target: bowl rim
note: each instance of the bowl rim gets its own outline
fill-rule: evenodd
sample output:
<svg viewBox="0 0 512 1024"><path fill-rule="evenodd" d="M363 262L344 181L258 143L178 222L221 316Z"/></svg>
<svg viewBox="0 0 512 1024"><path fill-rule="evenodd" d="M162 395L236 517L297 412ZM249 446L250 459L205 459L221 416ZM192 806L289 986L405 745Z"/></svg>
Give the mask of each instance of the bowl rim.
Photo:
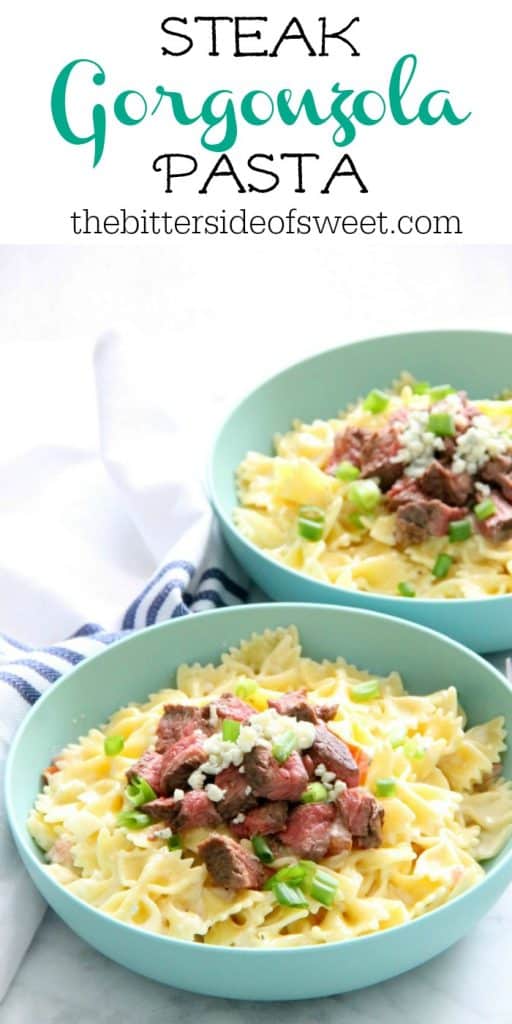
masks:
<svg viewBox="0 0 512 1024"><path fill-rule="evenodd" d="M205 618L237 615L246 615L250 620L252 611L274 610L290 619L297 609L388 622L389 627L427 634L437 646L453 648L461 658L476 662L484 671L493 676L512 698L512 684L505 675L478 654L451 638L428 627L390 615L365 609L310 602L260 602L194 613L184 618L172 619L132 632L75 666L47 689L26 714L11 743L6 762L4 789L7 820L22 860L28 858L34 872L42 877L51 891L75 907L81 913L100 924L106 921L122 934L143 937L166 948L176 948L197 951L191 955L202 956L222 953L243 957L257 954L260 958L277 954L288 956L305 953L309 956L322 956L329 950L340 952L342 949L363 948L362 943L373 945L389 935L403 934L404 929L423 930L431 922L433 927L467 899L473 897L493 879L512 878L512 844L499 864L493 863L480 881L453 899L418 917L373 933L321 944L307 944L296 947L257 948L210 945L151 932L110 916L71 893L44 870L44 865L36 854L33 840L18 829L14 807L14 761L26 730L44 702L49 701L60 687L65 686L70 678L98 659L109 658L109 652L120 646L135 642L144 634L177 628L186 621L199 622Z"/></svg>
<svg viewBox="0 0 512 1024"><path fill-rule="evenodd" d="M282 563L252 542L238 530L230 517L224 513L217 490L214 466L219 445L231 422L246 403L260 393L300 367L304 367L320 358L357 347L382 341L396 342L406 337L416 336L425 340L434 335L459 335L476 337L492 335L502 338L509 338L512 345L512 332L472 329L437 328L419 331L404 331L355 340L345 345L331 346L285 367L269 377L248 392L232 406L217 429L209 449L204 477L207 497L212 509L230 536L270 566L284 574L288 574L300 584L305 580L325 589L325 593L340 595L340 600L355 595L359 598L393 603L396 608L393 614L399 614L398 609L411 599L402 596L373 591L369 592L351 589L318 579ZM424 611L433 607L440 608L477 610L483 606L492 609L497 603L512 602L512 593L478 598L414 598L414 606ZM235 505L231 512L239 506ZM237 467L233 467L234 474Z"/></svg>

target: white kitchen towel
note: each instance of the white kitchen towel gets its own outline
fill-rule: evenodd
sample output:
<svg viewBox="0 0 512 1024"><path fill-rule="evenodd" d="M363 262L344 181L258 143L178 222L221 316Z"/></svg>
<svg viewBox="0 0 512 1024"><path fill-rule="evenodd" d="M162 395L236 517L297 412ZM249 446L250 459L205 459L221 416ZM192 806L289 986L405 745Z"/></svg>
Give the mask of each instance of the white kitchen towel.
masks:
<svg viewBox="0 0 512 1024"><path fill-rule="evenodd" d="M130 518L149 553L155 570L136 594L127 594L126 606L113 612L105 623L94 622L95 608L90 608L91 621L83 622L68 638L34 645L0 633L0 905L0 1000L2 999L44 913L43 903L21 865L9 835L3 805L3 777L7 750L19 723L41 693L75 665L131 631L194 612L242 603L248 599L247 583L222 542L208 506L199 476L204 457L196 455L193 431L187 430L188 420L168 383L160 381L161 369L140 359L140 353L112 335L99 342L94 358L99 422L100 456ZM42 586L40 579L25 579L26 589ZM51 581L45 580L46 598L51 601ZM84 588L88 569L84 563Z"/></svg>

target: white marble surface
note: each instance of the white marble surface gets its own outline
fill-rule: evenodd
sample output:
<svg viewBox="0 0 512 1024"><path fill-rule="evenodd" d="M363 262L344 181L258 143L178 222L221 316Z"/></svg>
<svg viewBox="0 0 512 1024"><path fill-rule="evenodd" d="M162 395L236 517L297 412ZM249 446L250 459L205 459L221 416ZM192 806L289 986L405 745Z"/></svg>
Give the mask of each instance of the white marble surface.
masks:
<svg viewBox="0 0 512 1024"><path fill-rule="evenodd" d="M22 379L25 415L13 433L8 418L0 440L0 451L7 458L22 426L30 438L40 436L54 408L62 413L62 404L51 405L47 392L54 367L59 367L59 384L73 383L65 418L84 431L87 375L75 369L67 375L65 357L87 359L96 334L111 326L166 348L174 361L172 379L195 380L208 402L226 400L286 363L324 346L389 331L469 326L509 330L512 322L512 250L462 247L453 250L409 248L391 253L371 248L334 260L326 249L318 250L316 261L303 262L300 247L287 252L288 295L283 280L282 249L274 248L258 265L258 303L254 303L254 281L243 260L216 268L208 247L178 260L163 250L146 251L143 262L119 247L100 254L60 248L0 250L0 332L2 350L13 380ZM242 1004L194 996L139 978L95 953L48 912L0 1009L0 1024L140 1024L199 1024L254 1024L273 1016L286 1024L396 1024L397 1015L407 1024L512 1024L512 887L496 907L465 940L435 960L395 980L346 996L296 1004ZM20 623L11 622L6 607L1 628L16 634ZM15 355L35 370L17 376ZM21 563L24 548L12 553ZM38 422L26 414L37 409Z"/></svg>
<svg viewBox="0 0 512 1024"><path fill-rule="evenodd" d="M107 960L82 942L52 913L48 913L0 1010L1 1024L70 1024L167 1024L258 1024L273 1017L283 1024L396 1024L397 1017L406 1024L512 1024L512 888L470 935L445 953L419 968L391 981L364 990L322 1000L275 1004L233 1002L190 994L146 980Z"/></svg>

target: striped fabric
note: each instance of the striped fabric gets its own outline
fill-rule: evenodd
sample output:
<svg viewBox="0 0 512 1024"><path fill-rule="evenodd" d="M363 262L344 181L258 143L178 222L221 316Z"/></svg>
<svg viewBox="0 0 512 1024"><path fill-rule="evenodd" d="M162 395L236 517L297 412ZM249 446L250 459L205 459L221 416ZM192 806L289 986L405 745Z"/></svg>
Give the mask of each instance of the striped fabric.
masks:
<svg viewBox="0 0 512 1024"><path fill-rule="evenodd" d="M172 560L159 568L137 596L133 599L120 620L121 628L114 632L105 630L100 624L92 622L84 624L71 637L60 643L41 648L35 648L0 633L0 704L15 695L19 702L18 714L23 711L23 705L32 705L47 688L77 664L134 630L199 611L209 610L247 602L248 590L218 566L214 565L199 573L190 561Z"/></svg>

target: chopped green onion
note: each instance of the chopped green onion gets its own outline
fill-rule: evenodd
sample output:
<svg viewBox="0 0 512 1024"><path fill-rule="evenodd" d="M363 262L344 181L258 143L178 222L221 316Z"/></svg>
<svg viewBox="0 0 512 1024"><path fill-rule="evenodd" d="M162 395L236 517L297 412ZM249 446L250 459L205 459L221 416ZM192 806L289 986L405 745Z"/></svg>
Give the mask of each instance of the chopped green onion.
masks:
<svg viewBox="0 0 512 1024"><path fill-rule="evenodd" d="M284 882L276 882L272 888L277 902L282 906L291 907L308 907L308 902L300 888L293 887L288 885Z"/></svg>
<svg viewBox="0 0 512 1024"><path fill-rule="evenodd" d="M150 816L142 812L135 810L128 810L118 815L117 824L132 830L139 830L144 828L151 824L152 820Z"/></svg>
<svg viewBox="0 0 512 1024"><path fill-rule="evenodd" d="M474 513L479 520L484 520L492 516L496 513L496 506L491 499L487 498L474 506Z"/></svg>
<svg viewBox="0 0 512 1024"><path fill-rule="evenodd" d="M411 759L415 759L419 760L424 758L426 752L413 741L409 741L405 743L403 749L406 756Z"/></svg>
<svg viewBox="0 0 512 1024"><path fill-rule="evenodd" d="M255 835L252 839L252 845L255 855L265 864L269 864L273 862L274 858L272 851L265 838L261 835Z"/></svg>
<svg viewBox="0 0 512 1024"><path fill-rule="evenodd" d="M357 702L365 702L380 697L380 686L378 680L371 680L353 685L350 689L350 695L352 699Z"/></svg>
<svg viewBox="0 0 512 1024"><path fill-rule="evenodd" d="M114 756L118 754L123 750L125 739L119 735L110 735L104 739L104 753L108 756Z"/></svg>
<svg viewBox="0 0 512 1024"><path fill-rule="evenodd" d="M327 876L325 872L318 871L313 877L311 884L310 894L313 899L325 906L330 907L334 902L338 887L337 883L331 876Z"/></svg>
<svg viewBox="0 0 512 1024"><path fill-rule="evenodd" d="M366 528L360 516L356 513L352 513L349 517L349 521L355 528L359 530L363 530Z"/></svg>
<svg viewBox="0 0 512 1024"><path fill-rule="evenodd" d="M406 733L402 730L396 730L390 734L389 739L390 744L393 750L404 744L406 739Z"/></svg>
<svg viewBox="0 0 512 1024"><path fill-rule="evenodd" d="M336 467L335 476L342 481L353 481L359 478L360 474L360 469L352 463L348 461L343 461Z"/></svg>
<svg viewBox="0 0 512 1024"><path fill-rule="evenodd" d="M363 402L363 409L372 413L377 414L384 411L389 404L389 396L384 392L378 389L373 389L367 396Z"/></svg>
<svg viewBox="0 0 512 1024"><path fill-rule="evenodd" d="M292 730L288 730L279 736L274 743L272 747L272 753L274 758L280 763L284 763L288 758L292 752L296 750L297 744L297 736Z"/></svg>
<svg viewBox="0 0 512 1024"><path fill-rule="evenodd" d="M417 395L422 395L430 393L430 387L429 382L425 381L415 381L412 385L412 392Z"/></svg>
<svg viewBox="0 0 512 1024"><path fill-rule="evenodd" d="M168 840L167 844L169 851L173 851L182 848L182 841L180 835L171 835Z"/></svg>
<svg viewBox="0 0 512 1024"><path fill-rule="evenodd" d="M228 718L225 718L222 723L222 737L223 741L237 742L240 732L240 722L236 720Z"/></svg>
<svg viewBox="0 0 512 1024"><path fill-rule="evenodd" d="M241 698L246 698L251 696L258 688L257 682L253 680L248 680L238 684L235 689L235 695Z"/></svg>
<svg viewBox="0 0 512 1024"><path fill-rule="evenodd" d="M394 779L390 778L381 778L376 781L375 793L379 797L388 797L393 796L396 790L396 784Z"/></svg>
<svg viewBox="0 0 512 1024"><path fill-rule="evenodd" d="M318 803L327 801L328 793L327 789L321 782L312 782L307 786L300 799L301 803Z"/></svg>
<svg viewBox="0 0 512 1024"><path fill-rule="evenodd" d="M455 389L449 385L438 385L430 388L430 395L433 402L440 401L449 395L455 393Z"/></svg>
<svg viewBox="0 0 512 1024"><path fill-rule="evenodd" d="M304 539L312 541L319 541L323 536L325 525L325 514L323 510L316 506L301 506L298 511L297 526L298 533Z"/></svg>
<svg viewBox="0 0 512 1024"><path fill-rule="evenodd" d="M448 436L455 436L456 432L454 418L452 414L447 412L438 412L436 413L431 413L428 420L427 429L429 431L437 436L443 437Z"/></svg>
<svg viewBox="0 0 512 1024"><path fill-rule="evenodd" d="M139 776L135 776L126 789L126 793L133 806L137 807L150 801L156 799L156 793L147 781L143 778Z"/></svg>
<svg viewBox="0 0 512 1024"><path fill-rule="evenodd" d="M449 537L452 542L460 542L468 539L473 534L471 519L467 518L455 521L454 521L449 524Z"/></svg>
<svg viewBox="0 0 512 1024"><path fill-rule="evenodd" d="M416 596L416 592L410 583L404 581L398 583L398 591L401 596L409 598L413 598Z"/></svg>
<svg viewBox="0 0 512 1024"><path fill-rule="evenodd" d="M286 866L280 869L268 879L264 886L265 889L272 889L275 884L280 882L284 882L293 886L297 886L301 884L310 870L308 862L299 862Z"/></svg>
<svg viewBox="0 0 512 1024"><path fill-rule="evenodd" d="M438 556L432 570L432 574L436 577L440 579L445 577L449 571L453 562L453 558L449 555L445 553L438 554Z"/></svg>
<svg viewBox="0 0 512 1024"><path fill-rule="evenodd" d="M366 513L371 512L376 508L380 501L382 496L379 486L375 481L370 479L364 480L356 481L350 485L348 492L349 499L356 507L361 512Z"/></svg>

